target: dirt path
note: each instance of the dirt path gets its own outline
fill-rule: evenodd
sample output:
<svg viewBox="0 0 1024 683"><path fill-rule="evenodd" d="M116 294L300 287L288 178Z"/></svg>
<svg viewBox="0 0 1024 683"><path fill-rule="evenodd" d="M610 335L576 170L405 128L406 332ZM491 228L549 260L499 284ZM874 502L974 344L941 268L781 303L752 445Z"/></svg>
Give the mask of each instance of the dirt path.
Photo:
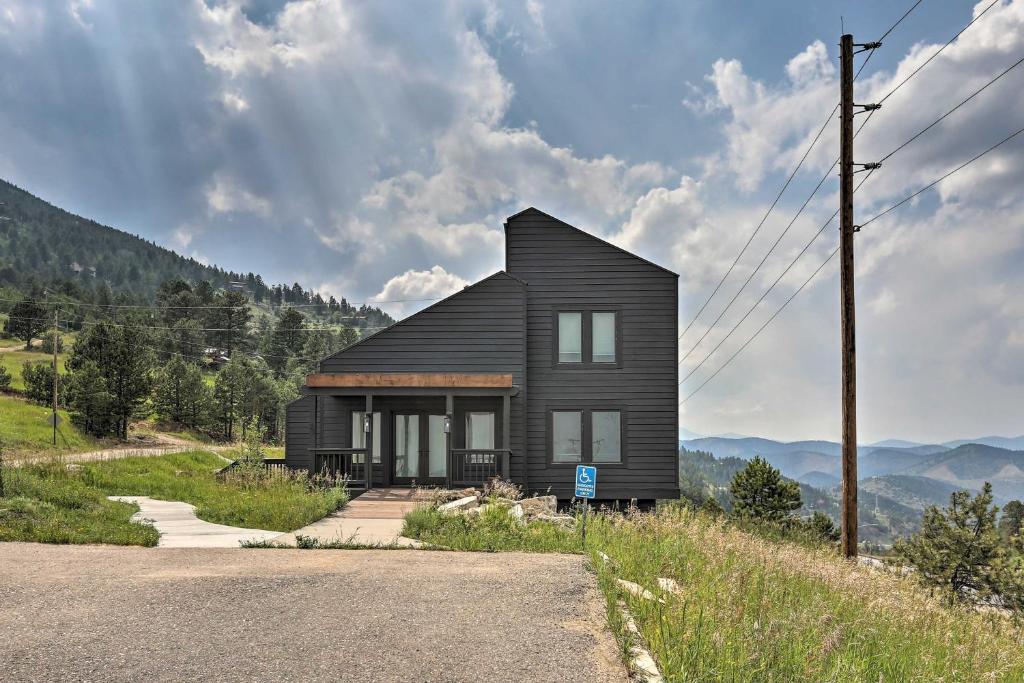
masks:
<svg viewBox="0 0 1024 683"><path fill-rule="evenodd" d="M156 549L7 543L0 547L0 667L4 681L341 681L382 682L543 681L607 683L627 681L614 640L605 627L603 599L581 556L423 551L367 551Z"/></svg>

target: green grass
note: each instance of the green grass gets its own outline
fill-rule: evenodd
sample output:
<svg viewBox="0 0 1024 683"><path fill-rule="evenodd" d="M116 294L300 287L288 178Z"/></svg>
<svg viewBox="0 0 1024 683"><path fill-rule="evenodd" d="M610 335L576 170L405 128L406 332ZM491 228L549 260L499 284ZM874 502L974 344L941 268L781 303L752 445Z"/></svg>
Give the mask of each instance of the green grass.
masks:
<svg viewBox="0 0 1024 683"><path fill-rule="evenodd" d="M24 362L29 361L33 364L52 364L52 355L43 353L37 350L31 351L23 350L24 343L20 343L22 350L0 353L0 366L5 367L11 376L11 382L10 389L15 392L23 392L25 388L22 372ZM67 351L58 354L58 365L61 377L66 376L65 363L67 356ZM18 345L18 340L0 340L0 346L5 347ZM70 342L65 338L65 349L70 349Z"/></svg>
<svg viewBox="0 0 1024 683"><path fill-rule="evenodd" d="M144 495L162 500L187 502L195 505L198 518L214 523L286 532L300 528L343 506L349 500L342 487L314 488L302 477L274 476L259 484L250 486L240 479L231 478L221 483L213 474L225 464L223 459L213 453L197 450L153 458L135 457L84 465L81 470L83 480L110 495Z"/></svg>
<svg viewBox="0 0 1024 683"><path fill-rule="evenodd" d="M549 521L534 521L527 525L520 524L505 507L491 505L481 514L473 519L460 515L446 515L431 507L420 507L405 516L402 535L453 550L476 551L505 551L581 553L583 549L579 532L572 529L564 529Z"/></svg>
<svg viewBox="0 0 1024 683"><path fill-rule="evenodd" d="M589 521L586 548L606 599L609 625L618 638L625 659L633 638L625 628L618 603L625 600L646 643L667 681L927 681L1024 680L1024 630L1021 623L996 613L982 613L963 607L950 608L907 578L845 562L829 547L770 538L688 509L666 508L655 514L595 514ZM433 508L421 508L407 515L403 534L455 550L581 552L579 533L537 523L521 527L506 510L491 507L478 519L444 515ZM665 601L648 601L622 591L615 580L619 578L638 583ZM661 590L658 577L674 579L681 588L679 595ZM599 551L610 557L608 564L600 558Z"/></svg>
<svg viewBox="0 0 1024 683"><path fill-rule="evenodd" d="M3 447L5 456L17 458L24 456L82 451L102 447L102 443L90 436L81 432L72 424L66 411L61 410L57 413L63 418L58 427L57 446L52 445L53 427L46 422L51 413L50 409L37 405L13 396L0 394L0 443Z"/></svg>
<svg viewBox="0 0 1024 683"><path fill-rule="evenodd" d="M645 640L668 681L929 681L1024 680L1021 626L1002 616L946 607L906 578L844 562L830 550L773 542L688 510L676 510L624 518L598 517L588 532L588 548L610 605L621 598L628 603ZM665 605L620 593L613 579L634 581L665 598ZM673 578L682 587L680 596L659 591L657 577ZM598 549L612 558L609 566L597 557Z"/></svg>
<svg viewBox="0 0 1024 683"><path fill-rule="evenodd" d="M87 484L75 473L58 463L53 462L14 468L5 468L3 473L5 496L0 497L0 541L29 541L51 543L102 543L151 546L156 545L159 534L151 527L132 523L128 520L138 510L137 506L107 500L105 492Z"/></svg>
<svg viewBox="0 0 1024 683"><path fill-rule="evenodd" d="M182 501L195 505L200 518L214 523L287 532L305 526L347 503L347 494L342 487L317 487L301 476L272 476L259 481L235 477L220 482L214 474L225 462L215 454L199 450L158 457L138 457L79 465L70 470L57 460L5 469L5 496L0 498L0 541L35 541L57 543L98 543L154 545L158 536L151 528L127 521L137 507L105 500L107 495L144 495L163 500Z"/></svg>

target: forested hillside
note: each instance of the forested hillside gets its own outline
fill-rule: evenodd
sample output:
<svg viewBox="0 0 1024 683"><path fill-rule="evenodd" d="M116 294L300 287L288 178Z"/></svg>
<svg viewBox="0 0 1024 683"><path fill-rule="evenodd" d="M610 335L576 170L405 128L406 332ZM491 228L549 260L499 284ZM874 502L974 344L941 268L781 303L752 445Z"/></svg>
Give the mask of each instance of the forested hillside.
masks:
<svg viewBox="0 0 1024 683"><path fill-rule="evenodd" d="M38 296L45 288L59 293L71 300L107 305L114 303L153 303L161 285L173 280L183 280L192 284L207 282L213 291L227 288L244 289L251 303L265 306L302 305L308 314L343 319L354 327L380 327L394 321L377 307L352 306L344 299L327 298L298 284L270 285L259 274L235 272L204 264L126 232L96 223L58 208L5 181L0 180L0 289Z"/></svg>

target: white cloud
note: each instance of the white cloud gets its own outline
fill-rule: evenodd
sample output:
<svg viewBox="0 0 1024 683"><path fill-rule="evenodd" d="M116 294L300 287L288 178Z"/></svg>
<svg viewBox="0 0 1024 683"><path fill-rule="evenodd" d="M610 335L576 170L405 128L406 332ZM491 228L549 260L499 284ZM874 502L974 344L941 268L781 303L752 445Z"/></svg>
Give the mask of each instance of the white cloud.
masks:
<svg viewBox="0 0 1024 683"><path fill-rule="evenodd" d="M216 173L205 191L205 197L210 214L241 212L248 213L267 218L272 212L272 206L270 200L259 196L240 186L238 182L222 173Z"/></svg>
<svg viewBox="0 0 1024 683"><path fill-rule="evenodd" d="M447 297L471 283L456 274L447 272L442 266L436 265L428 270L409 270L388 280L380 292L371 298L371 302L382 301L381 307L393 315L401 317L409 311L421 308L430 303L421 301L427 299L433 300Z"/></svg>
<svg viewBox="0 0 1024 683"><path fill-rule="evenodd" d="M226 91L221 94L221 102L228 111L238 114L243 112L249 109L249 104L242 94L236 91Z"/></svg>

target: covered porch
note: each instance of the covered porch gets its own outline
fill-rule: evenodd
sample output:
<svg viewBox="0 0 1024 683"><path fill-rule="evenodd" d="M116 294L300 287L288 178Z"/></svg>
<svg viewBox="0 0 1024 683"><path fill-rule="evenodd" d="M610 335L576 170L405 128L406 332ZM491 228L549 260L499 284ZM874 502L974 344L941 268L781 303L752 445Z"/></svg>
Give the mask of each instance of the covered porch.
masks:
<svg viewBox="0 0 1024 683"><path fill-rule="evenodd" d="M455 487L480 486L495 477L511 478L511 402L517 391L510 374L402 372L348 372L309 374L305 391L314 398L311 472L346 476L355 490L414 485Z"/></svg>

